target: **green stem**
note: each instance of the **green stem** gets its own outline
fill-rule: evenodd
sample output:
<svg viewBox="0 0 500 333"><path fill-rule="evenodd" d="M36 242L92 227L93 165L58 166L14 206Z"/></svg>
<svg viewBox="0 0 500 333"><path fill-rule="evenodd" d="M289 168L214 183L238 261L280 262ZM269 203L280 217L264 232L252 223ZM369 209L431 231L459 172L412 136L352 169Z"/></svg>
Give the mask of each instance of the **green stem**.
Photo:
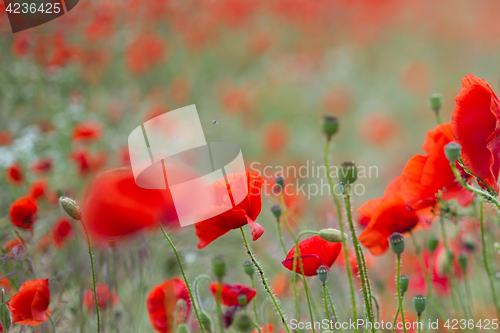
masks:
<svg viewBox="0 0 500 333"><path fill-rule="evenodd" d="M422 314L418 313L418 333L421 333L421 315Z"/></svg>
<svg viewBox="0 0 500 333"><path fill-rule="evenodd" d="M438 110L438 112L434 112L436 117L436 120L438 124L442 124L442 120L440 115L439 112Z"/></svg>
<svg viewBox="0 0 500 333"><path fill-rule="evenodd" d="M257 329L259 333L263 333L262 332L261 328L259 324L259 320L257 311L256 300L254 300L253 303L253 307L255 316L255 320L257 324ZM251 277L251 284L253 289L255 290L255 284L253 274Z"/></svg>
<svg viewBox="0 0 500 333"><path fill-rule="evenodd" d="M396 312L393 322L392 329L392 333L396 332L395 331L397 320L400 310L399 301L398 303L397 312Z"/></svg>
<svg viewBox="0 0 500 333"><path fill-rule="evenodd" d="M366 272L363 271L363 261L362 257L364 256L358 241L353 222L351 213L350 196L350 184L345 184L344 191L344 203L347 223L351 233L352 238L354 245L356 256L358 266L360 270L360 276L365 306L365 314L369 321L374 325L374 320L372 311L371 300L371 295L369 294L366 280L367 280ZM371 330L374 332L374 329Z"/></svg>
<svg viewBox="0 0 500 333"><path fill-rule="evenodd" d="M95 272L93 258L89 235L85 224L82 218L80 221L83 226L85 232L88 248L89 255L90 257L92 274L93 282L93 291L95 304L97 320L97 332L99 333L100 331L100 318L98 304L97 296L96 283Z"/></svg>
<svg viewBox="0 0 500 333"><path fill-rule="evenodd" d="M312 323L314 322L313 313L312 309L311 304L307 282L305 275L304 270L302 259L300 252L299 241L299 237L295 237L295 236L288 222L286 212L286 208L284 200L283 192L281 191L280 195L283 215L285 224L294 241L295 245L295 251L293 263L293 277L296 285L296 263L298 258L299 265L303 278L304 288L309 311L310 315L310 319ZM316 333L315 329L313 324L312 329L313 333ZM310 231L306 231L303 234L312 232ZM296 296L296 301L297 303L297 298ZM298 304L296 303L297 308ZM296 319L299 320L299 318Z"/></svg>
<svg viewBox="0 0 500 333"><path fill-rule="evenodd" d="M500 210L500 203L497 198L487 192L483 191L484 190L477 189L470 185L465 182L461 176L455 164L450 164L451 169L455 176L455 177L463 187L472 192L478 195L483 198L488 202L492 203L493 204Z"/></svg>
<svg viewBox="0 0 500 333"><path fill-rule="evenodd" d="M339 228L342 234L344 234L344 229L342 215L339 200L335 192L333 180L329 171L330 167L328 156L330 145L330 140L327 140L325 145L324 156L324 164L328 181L329 182L331 194L333 198L338 221ZM353 276L349 259L347 248L347 242L344 238L342 241L342 247L345 260L345 266L350 288L351 304L353 319L355 321L357 320L356 303L354 288ZM355 327L353 332L357 333L358 331L357 327Z"/></svg>
<svg viewBox="0 0 500 333"><path fill-rule="evenodd" d="M264 273L260 265L255 258L250 248L245 235L243 228L241 227L240 229L242 236L247 253L250 257L253 263L259 272L260 276L265 288L273 302L275 306L275 307L279 314L282 322L287 332L288 333L290 333L290 330L284 316L280 306L279 305L274 295L271 291L265 278Z"/></svg>
<svg viewBox="0 0 500 333"><path fill-rule="evenodd" d="M51 323L53 330L54 333L56 332L56 327L54 322L52 318L48 312L46 312L46 314L48 317Z"/></svg>
<svg viewBox="0 0 500 333"><path fill-rule="evenodd" d="M450 264L450 268L447 269L446 274L447 274L450 281L450 295L451 293L453 307L456 314L458 316L460 311L458 306L455 294L454 275L452 271L454 266L452 261ZM445 247L446 253L447 258L453 258L452 256L453 254L450 247L449 248L444 220L444 214L441 210L440 215L440 223L443 241Z"/></svg>
<svg viewBox="0 0 500 333"><path fill-rule="evenodd" d="M211 282L211 280L209 276L205 274L201 274L203 275L199 275L195 280L194 285L195 301L196 300L201 312L202 308L201 301L199 296L198 287L199 281L202 279L206 279L210 284Z"/></svg>
<svg viewBox="0 0 500 333"><path fill-rule="evenodd" d="M324 282L322 285L323 294L325 309L326 318L330 323L330 330L333 330L333 327L332 327L329 314L328 303L326 289L326 285Z"/></svg>
<svg viewBox="0 0 500 333"><path fill-rule="evenodd" d="M371 297L375 303L377 312L377 322L380 322L380 310L378 302L376 298L372 295Z"/></svg>
<svg viewBox="0 0 500 333"><path fill-rule="evenodd" d="M222 295L222 281L220 278L217 283L216 303L219 325L219 329L220 333L224 333L223 315L221 303Z"/></svg>
<svg viewBox="0 0 500 333"><path fill-rule="evenodd" d="M279 217L277 220L277 225L279 238L281 246L283 250L285 257L287 254L286 245L285 245L282 234L280 222Z"/></svg>
<svg viewBox="0 0 500 333"><path fill-rule="evenodd" d="M338 322L338 320L335 309L331 295L328 289L327 288L327 293L329 300L333 315L335 319L335 322ZM340 325L339 329L341 333L343 333L342 327Z"/></svg>
<svg viewBox="0 0 500 333"><path fill-rule="evenodd" d="M197 307L195 303L189 283L189 282L186 276L179 256L177 250L175 246L168 235L165 231L162 224L160 222L160 227L163 234L166 239L169 243L175 255L181 272L188 291L193 304L193 308L195 312L200 328L201 332L204 333L204 329L199 315Z"/></svg>
<svg viewBox="0 0 500 333"><path fill-rule="evenodd" d="M397 256L397 291L398 295L399 307L401 313L401 317L403 326L403 329L405 333L407 332L405 325L405 320L403 308L403 297L401 293L400 286L400 274L401 260L401 256L399 253Z"/></svg>
<svg viewBox="0 0 500 333"><path fill-rule="evenodd" d="M495 284L495 279L492 272L487 255L486 238L484 230L484 226L483 207L482 201L479 201L479 217L481 234L482 244L482 253L485 269L489 279L491 290L495 306L497 313L497 315L500 319L500 309L497 297L496 289Z"/></svg>

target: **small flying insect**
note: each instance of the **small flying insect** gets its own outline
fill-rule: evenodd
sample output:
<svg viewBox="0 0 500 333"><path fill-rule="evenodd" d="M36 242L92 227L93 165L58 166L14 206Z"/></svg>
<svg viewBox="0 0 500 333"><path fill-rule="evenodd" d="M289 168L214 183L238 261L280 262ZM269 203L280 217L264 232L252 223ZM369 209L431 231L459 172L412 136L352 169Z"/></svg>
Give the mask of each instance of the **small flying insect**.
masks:
<svg viewBox="0 0 500 333"><path fill-rule="evenodd" d="M214 119L212 120L213 124L219 124L217 123L219 122Z"/></svg>

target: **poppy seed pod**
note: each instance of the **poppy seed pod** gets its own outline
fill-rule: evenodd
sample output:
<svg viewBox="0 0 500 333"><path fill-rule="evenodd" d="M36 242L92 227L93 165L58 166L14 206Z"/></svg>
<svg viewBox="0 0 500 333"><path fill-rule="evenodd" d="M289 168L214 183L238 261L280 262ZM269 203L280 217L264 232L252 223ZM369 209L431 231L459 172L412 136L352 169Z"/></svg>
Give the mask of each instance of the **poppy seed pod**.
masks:
<svg viewBox="0 0 500 333"><path fill-rule="evenodd" d="M2 301L0 305L0 322L5 332L8 332L11 326L12 326L12 322L11 313L8 306L7 307L5 296L5 291L2 287L1 294L1 301Z"/></svg>
<svg viewBox="0 0 500 333"><path fill-rule="evenodd" d="M248 260L244 262L243 265L244 272L250 277L252 277L255 271L255 266L251 260Z"/></svg>
<svg viewBox="0 0 500 333"><path fill-rule="evenodd" d="M407 276L403 275L401 275L400 278L400 291L401 295L404 295L408 289L409 285L409 278Z"/></svg>
<svg viewBox="0 0 500 333"><path fill-rule="evenodd" d="M177 326L176 333L189 333L189 330L186 324L182 323Z"/></svg>
<svg viewBox="0 0 500 333"><path fill-rule="evenodd" d="M241 311L237 313L231 326L232 327L237 331L240 332L247 333L251 332L254 328L252 319L249 316L245 311Z"/></svg>
<svg viewBox="0 0 500 333"><path fill-rule="evenodd" d="M326 267L322 265L318 268L317 273L318 277L322 283L322 285L324 285L327 279L328 275L328 271Z"/></svg>
<svg viewBox="0 0 500 333"><path fill-rule="evenodd" d="M429 104L432 110L436 113L438 113L439 112L441 108L443 103L442 96L441 94L437 92L434 92L429 95Z"/></svg>
<svg viewBox="0 0 500 333"><path fill-rule="evenodd" d="M427 248L432 252L436 250L439 243L439 241L437 237L433 235L429 237L427 241Z"/></svg>
<svg viewBox="0 0 500 333"><path fill-rule="evenodd" d="M462 146L461 145L457 143L452 141L445 145L444 149L445 153L446 156L450 163L450 164L454 165L457 159L460 158Z"/></svg>
<svg viewBox="0 0 500 333"><path fill-rule="evenodd" d="M238 302L241 307L245 307L248 303L248 300L246 295L244 294L239 294L237 298Z"/></svg>
<svg viewBox="0 0 500 333"><path fill-rule="evenodd" d="M354 162L348 162L343 162L339 167L339 174L338 174L340 182L346 184L350 184L354 183L357 179L358 174L358 170Z"/></svg>
<svg viewBox="0 0 500 333"><path fill-rule="evenodd" d="M466 254L465 253L461 253L458 257L457 260L463 272L465 272L467 268L468 264L468 259Z"/></svg>
<svg viewBox="0 0 500 333"><path fill-rule="evenodd" d="M273 215L274 215L277 220L279 220L282 213L282 209L280 205L274 205L271 207L271 211Z"/></svg>
<svg viewBox="0 0 500 333"><path fill-rule="evenodd" d="M336 229L330 228L326 229L323 229L318 232L318 235L323 239L329 242L336 243L340 243L347 239L347 235Z"/></svg>
<svg viewBox="0 0 500 333"><path fill-rule="evenodd" d="M426 297L422 295L418 295L414 297L413 302L414 308L418 315L422 315L420 314L423 313L426 307Z"/></svg>
<svg viewBox="0 0 500 333"><path fill-rule="evenodd" d="M389 244L391 249L395 254L399 255L404 252L405 246L405 240L403 235L399 233L396 232L391 235L388 239Z"/></svg>
<svg viewBox="0 0 500 333"><path fill-rule="evenodd" d="M76 220L81 220L82 218L82 213L80 208L76 201L70 198L63 196L59 198L59 202L64 211L71 217Z"/></svg>
<svg viewBox="0 0 500 333"><path fill-rule="evenodd" d="M276 184L280 190L282 189L284 184L285 178L283 175L278 175L274 180Z"/></svg>
<svg viewBox="0 0 500 333"><path fill-rule="evenodd" d="M219 281L226 275L227 268L226 263L222 256L216 256L212 261L212 271Z"/></svg>
<svg viewBox="0 0 500 333"><path fill-rule="evenodd" d="M206 331L210 333L212 332L212 323L210 318L208 314L204 311L203 310L200 314L200 320L201 324Z"/></svg>
<svg viewBox="0 0 500 333"><path fill-rule="evenodd" d="M328 142L329 141L333 135L337 132L339 128L339 124L338 119L337 117L331 114L328 114L323 117L323 130L327 137Z"/></svg>

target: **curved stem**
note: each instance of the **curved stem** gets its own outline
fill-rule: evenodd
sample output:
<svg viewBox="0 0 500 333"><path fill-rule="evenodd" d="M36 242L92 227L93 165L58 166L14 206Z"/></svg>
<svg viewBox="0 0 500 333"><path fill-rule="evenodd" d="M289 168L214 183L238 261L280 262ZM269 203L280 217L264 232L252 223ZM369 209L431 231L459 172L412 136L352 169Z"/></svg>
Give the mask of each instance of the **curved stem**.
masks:
<svg viewBox="0 0 500 333"><path fill-rule="evenodd" d="M375 303L377 312L377 322L380 322L380 310L378 302L376 298L372 295L371 297Z"/></svg>
<svg viewBox="0 0 500 333"><path fill-rule="evenodd" d="M332 195L334 202L339 228L342 234L344 234L344 229L342 215L339 200L335 192L333 180L330 173L330 166L328 156L330 145L330 140L327 140L325 145L324 156L324 164L326 171L327 178L330 186L331 195ZM343 238L342 243L343 254L345 259L345 266L350 288L351 304L351 308L354 322L357 320L356 303L354 288L353 276L349 259L347 248L347 241ZM358 331L357 327L355 327L353 332L357 333Z"/></svg>
<svg viewBox="0 0 500 333"><path fill-rule="evenodd" d="M331 295L327 287L327 293L332 311L333 315L335 319L335 322L338 322L338 320L334 306ZM340 325L339 330L342 333L343 333L342 325L341 327Z"/></svg>
<svg viewBox="0 0 500 333"><path fill-rule="evenodd" d="M500 310L496 292L495 281L489 262L487 255L486 238L484 228L483 206L482 201L479 201L479 217L481 234L482 246L482 255L485 268L487 274L489 279L492 294L494 302L498 317L500 318Z"/></svg>
<svg viewBox="0 0 500 333"><path fill-rule="evenodd" d="M401 317L404 331L405 333L407 332L405 322L405 320L403 308L403 297L401 293L400 286L400 274L401 260L401 256L399 253L397 256L397 291L398 295L399 307L401 313Z"/></svg>
<svg viewBox="0 0 500 333"><path fill-rule="evenodd" d="M399 302L398 303L397 312L396 312L393 322L392 329L392 333L396 332L395 331L397 320L398 316L400 311Z"/></svg>
<svg viewBox="0 0 500 333"><path fill-rule="evenodd" d="M210 277L206 274L201 274L203 275L199 275L195 280L194 285L195 301L196 300L201 312L202 308L201 301L199 297L198 288L199 281L202 279L206 279L210 284L211 282L211 281Z"/></svg>
<svg viewBox="0 0 500 333"><path fill-rule="evenodd" d="M344 201L345 211L347 223L351 233L352 240L354 244L355 251L357 262L360 272L360 277L362 286L362 290L364 299L366 316L371 323L374 324L371 302L371 295L369 294L366 280L367 280L366 272L364 272L363 266L363 262L364 256L359 243L355 230L351 214L350 195L350 185L345 183L344 194ZM372 333L374 330L372 327Z"/></svg>
<svg viewBox="0 0 500 333"><path fill-rule="evenodd" d="M88 248L89 255L90 257L92 274L93 282L93 291L95 304L97 320L97 332L99 333L100 331L100 318L98 304L96 285L95 271L94 267L93 256L90 241L89 235L85 224L82 218L80 221L83 226L85 232Z"/></svg>
<svg viewBox="0 0 500 333"><path fill-rule="evenodd" d="M275 307L279 314L282 322L287 332L288 333L290 333L290 330L284 316L280 306L279 305L274 295L270 289L264 275L264 273L260 265L255 258L248 244L244 231L242 227L240 227L240 229L242 236L247 253L250 257L253 263L259 272L262 281L265 288L273 302L275 306Z"/></svg>
<svg viewBox="0 0 500 333"><path fill-rule="evenodd" d="M179 256L177 250L175 246L168 235L165 231L162 224L160 223L159 222L161 230L164 236L169 243L175 255L181 272L188 291L193 304L193 308L195 312L200 328L201 332L204 333L204 329L200 318L196 304L193 297L189 282L186 276Z"/></svg>

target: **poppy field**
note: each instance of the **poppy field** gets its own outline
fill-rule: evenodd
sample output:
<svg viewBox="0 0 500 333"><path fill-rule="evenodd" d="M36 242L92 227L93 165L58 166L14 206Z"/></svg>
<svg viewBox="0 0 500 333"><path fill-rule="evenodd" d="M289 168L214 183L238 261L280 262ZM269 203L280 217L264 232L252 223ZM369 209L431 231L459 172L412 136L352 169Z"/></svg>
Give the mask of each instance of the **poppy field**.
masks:
<svg viewBox="0 0 500 333"><path fill-rule="evenodd" d="M0 292L0 332L197 333L271 333L500 332L500 204L498 180L500 169L500 79L497 60L500 55L500 7L493 0L456 0L405 2L393 0L183 0L151 1L81 0L73 10L36 28L12 33L5 3L0 2ZM192 104L209 154L213 143L230 143L240 148L243 172L233 172L210 156L211 176L222 170L202 191L192 185L206 174L195 168L194 155L171 165L163 150L179 152L185 141L162 140L158 152L148 138L150 129L187 137L191 130L158 120ZM161 175L162 189L138 172L131 136L137 128L144 137L144 156ZM182 224L187 214L193 219L190 225ZM177 189L188 180L193 187ZM176 180L166 174L175 169Z"/></svg>

